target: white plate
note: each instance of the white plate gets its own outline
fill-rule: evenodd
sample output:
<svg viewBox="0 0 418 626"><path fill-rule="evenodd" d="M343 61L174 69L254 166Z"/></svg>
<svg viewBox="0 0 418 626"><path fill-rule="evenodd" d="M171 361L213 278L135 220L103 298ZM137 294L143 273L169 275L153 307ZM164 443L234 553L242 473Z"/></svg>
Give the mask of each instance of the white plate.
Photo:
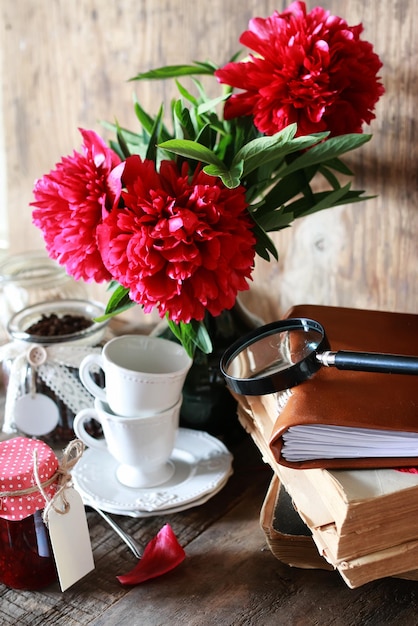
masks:
<svg viewBox="0 0 418 626"><path fill-rule="evenodd" d="M205 432L180 428L171 460L175 468L173 476L165 483L154 488L135 489L122 485L116 478L117 461L107 452L91 448L87 449L72 471L74 485L86 503L90 500L105 511L129 515L139 512L147 513L174 512L174 509L183 510L203 501L204 497L216 493L230 475L232 470L232 456L223 443Z"/></svg>

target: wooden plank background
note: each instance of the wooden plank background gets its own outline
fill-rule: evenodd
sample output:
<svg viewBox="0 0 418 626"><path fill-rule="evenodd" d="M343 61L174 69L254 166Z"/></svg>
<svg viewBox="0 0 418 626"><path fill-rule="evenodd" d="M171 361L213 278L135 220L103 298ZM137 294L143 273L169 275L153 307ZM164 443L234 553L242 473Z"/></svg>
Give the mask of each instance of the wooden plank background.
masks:
<svg viewBox="0 0 418 626"><path fill-rule="evenodd" d="M253 15L268 16L276 9L281 10L289 3L274 0L115 0L2 0L0 57L2 77L0 103L2 108L0 145L5 189L1 190L8 213L9 251L13 253L44 247L39 233L31 223L32 181L50 170L59 159L81 146L77 127L91 128L105 135L98 120L117 118L121 124L135 128L132 100L134 90L143 104L153 112L176 91L172 83L128 83L128 79L140 71L166 64L210 59L222 65L239 47L238 38ZM385 64L381 72L386 91L377 108L377 118L370 127L374 139L349 160L356 173L355 186L377 195L375 199L312 216L275 236L281 257L278 263L257 262L251 293L243 300L267 320L282 314L294 303L313 303L418 312L418 203L417 176L418 130L415 120L418 92L417 12L414 0L325 0L318 2L307 1L308 9L320 4L353 24L364 23L364 37L371 42Z"/></svg>

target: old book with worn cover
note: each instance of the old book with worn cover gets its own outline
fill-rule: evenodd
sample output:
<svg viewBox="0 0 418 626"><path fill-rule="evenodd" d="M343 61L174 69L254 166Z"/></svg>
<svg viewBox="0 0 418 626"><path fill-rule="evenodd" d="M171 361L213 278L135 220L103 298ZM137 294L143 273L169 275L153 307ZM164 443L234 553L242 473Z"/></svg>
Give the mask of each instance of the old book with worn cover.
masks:
<svg viewBox="0 0 418 626"><path fill-rule="evenodd" d="M264 501L260 515L260 524L264 532L268 546L277 559L290 566L306 569L319 569L334 570L333 566L320 556L313 540L311 531L298 514L294 507L290 496L281 483L276 474L272 480Z"/></svg>
<svg viewBox="0 0 418 626"><path fill-rule="evenodd" d="M290 498L277 476L274 476L271 483L260 514L260 523L265 534L268 546L277 559L288 565L306 569L316 569L337 570L349 587L355 588L372 581L389 575L410 580L418 580L418 570L402 571L406 568L412 568L417 566L417 541L406 542L396 546L390 546L386 549L363 554L363 556L351 559L337 560L321 556L324 552L319 544L315 545L309 528L303 522L294 508Z"/></svg>
<svg viewBox="0 0 418 626"><path fill-rule="evenodd" d="M418 377L413 375L389 374L339 370L333 367L322 367L317 373L303 383L284 392L261 397L269 413L277 414L270 441L272 453L279 464L297 468L341 468L418 466ZM311 305L300 305L292 309L286 317L305 317L317 320L324 326L332 350L344 350L398 354L418 357L418 315Z"/></svg>

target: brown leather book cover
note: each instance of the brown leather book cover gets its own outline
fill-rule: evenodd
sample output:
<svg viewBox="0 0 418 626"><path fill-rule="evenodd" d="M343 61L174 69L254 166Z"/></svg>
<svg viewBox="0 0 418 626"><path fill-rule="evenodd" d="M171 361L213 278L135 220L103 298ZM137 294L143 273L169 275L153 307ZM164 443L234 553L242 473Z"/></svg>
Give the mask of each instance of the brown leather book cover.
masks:
<svg viewBox="0 0 418 626"><path fill-rule="evenodd" d="M354 428L415 433L418 441L418 376L408 375L342 371L332 367L322 367L312 378L293 388L277 417L270 441L270 448L277 462L288 467L311 468L344 468L418 466L418 453L411 457L399 455L395 457L381 456L372 458L363 456L362 450L353 449L353 456L349 458L308 459L296 461L288 461L284 455L283 436L290 427L304 425L322 425L350 427ZM418 315L315 305L300 305L291 309L286 317L306 317L317 320L324 326L332 350L348 350L370 352L379 352L418 356Z"/></svg>

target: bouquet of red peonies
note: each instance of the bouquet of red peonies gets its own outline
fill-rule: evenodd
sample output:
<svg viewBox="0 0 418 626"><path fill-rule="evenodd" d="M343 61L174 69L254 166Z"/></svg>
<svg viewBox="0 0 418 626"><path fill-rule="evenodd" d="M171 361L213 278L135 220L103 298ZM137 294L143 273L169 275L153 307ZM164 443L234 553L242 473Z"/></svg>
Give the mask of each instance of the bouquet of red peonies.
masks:
<svg viewBox="0 0 418 626"><path fill-rule="evenodd" d="M156 309L192 356L196 347L209 354L212 345L204 322L206 314L216 316L233 307L239 292L248 289L257 254L268 260L279 256L269 233L289 226L294 220L328 208L365 199L364 192L352 189L350 183L341 184L339 178L354 176L340 157L372 138L361 130L374 119L374 108L384 89L378 74L382 64L370 43L361 39L363 25L349 26L344 20L319 7L307 12L304 2L293 2L284 12L252 19L239 42L252 52L240 61L238 56L221 68L207 62L165 67L137 75L134 80L176 78L180 98L172 102L168 122L162 109L152 117L136 101L135 108L140 128L136 133L109 123L117 138L108 145L94 131L82 130L82 150L62 159L53 170L34 183L33 222L42 230L49 255L65 267L69 274L84 281L109 282L112 289L105 316L111 316L138 304L146 313ZM197 76L212 76L222 87L218 98L209 98ZM185 76L194 76L196 95L178 81Z"/></svg>

